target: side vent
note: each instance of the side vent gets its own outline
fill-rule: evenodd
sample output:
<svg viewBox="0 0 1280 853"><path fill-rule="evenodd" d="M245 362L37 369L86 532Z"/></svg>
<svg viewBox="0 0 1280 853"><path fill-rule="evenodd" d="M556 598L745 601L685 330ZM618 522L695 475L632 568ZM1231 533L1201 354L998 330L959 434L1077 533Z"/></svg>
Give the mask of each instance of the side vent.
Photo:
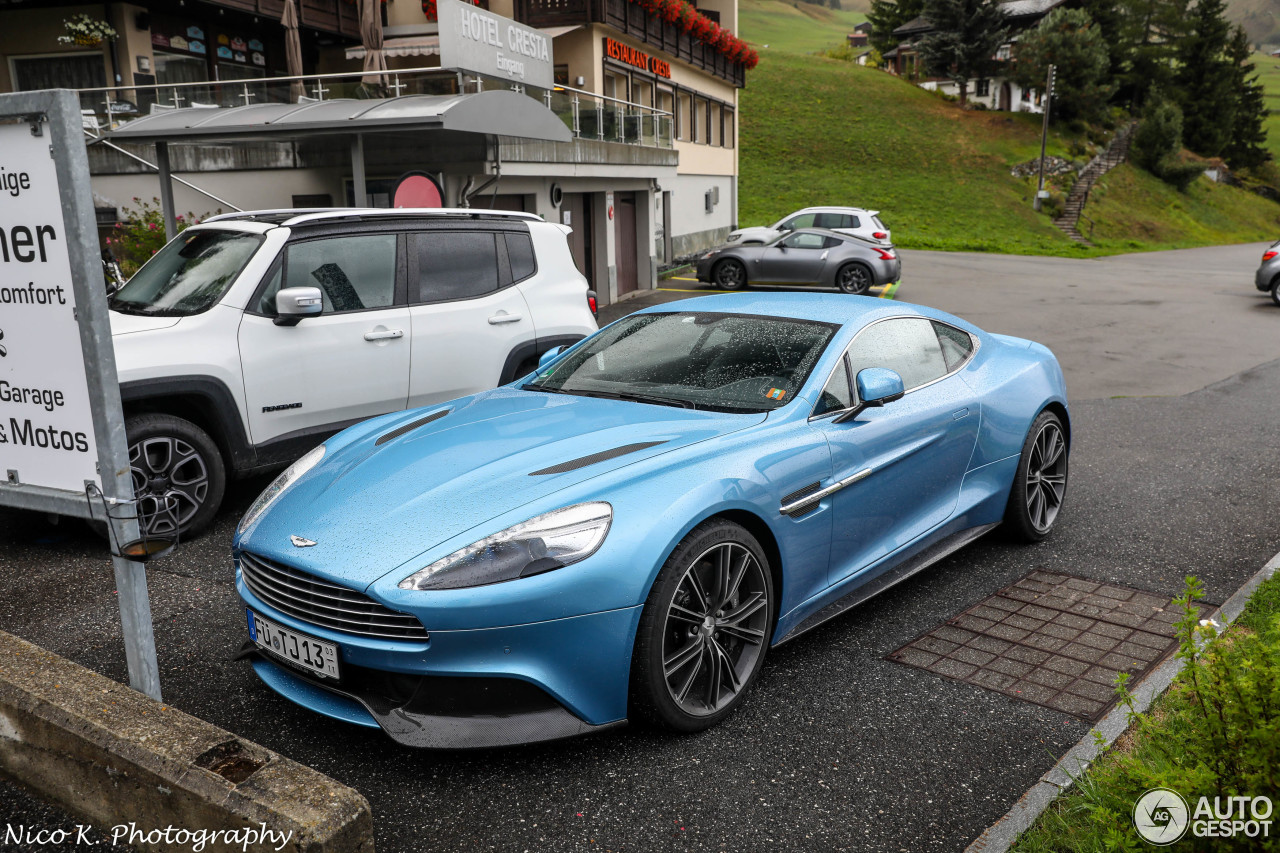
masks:
<svg viewBox="0 0 1280 853"><path fill-rule="evenodd" d="M451 409L445 409L433 413L429 415L401 426L381 436L376 441L374 446L378 446L402 436L418 428L441 418L450 413Z"/></svg>
<svg viewBox="0 0 1280 853"><path fill-rule="evenodd" d="M798 518L818 508L821 498L807 503L799 503L805 497L820 491L820 483L812 483L782 498L780 506L784 508L784 513L791 518Z"/></svg>
<svg viewBox="0 0 1280 853"><path fill-rule="evenodd" d="M530 472L529 476L539 476L563 473L575 470L665 443L665 441L654 441L630 444L571 460L538 471Z"/></svg>

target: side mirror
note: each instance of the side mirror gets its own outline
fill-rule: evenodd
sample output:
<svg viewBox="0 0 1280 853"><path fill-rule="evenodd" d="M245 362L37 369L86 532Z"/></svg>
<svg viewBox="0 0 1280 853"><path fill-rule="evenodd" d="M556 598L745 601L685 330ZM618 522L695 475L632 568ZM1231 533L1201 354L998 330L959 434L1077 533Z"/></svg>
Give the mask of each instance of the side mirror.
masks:
<svg viewBox="0 0 1280 853"><path fill-rule="evenodd" d="M323 310L323 297L320 289L316 287L293 287L280 289L275 298L277 314L274 323L281 326L294 326L305 317L320 315Z"/></svg>
<svg viewBox="0 0 1280 853"><path fill-rule="evenodd" d="M540 356L537 367L539 371L555 360L566 348L565 346L559 346L548 350Z"/></svg>
<svg viewBox="0 0 1280 853"><path fill-rule="evenodd" d="M903 382L899 374L887 368L866 368L858 372L856 379L857 392L860 402L835 418L834 423L841 423L851 420L867 408L880 407L902 398L905 392Z"/></svg>

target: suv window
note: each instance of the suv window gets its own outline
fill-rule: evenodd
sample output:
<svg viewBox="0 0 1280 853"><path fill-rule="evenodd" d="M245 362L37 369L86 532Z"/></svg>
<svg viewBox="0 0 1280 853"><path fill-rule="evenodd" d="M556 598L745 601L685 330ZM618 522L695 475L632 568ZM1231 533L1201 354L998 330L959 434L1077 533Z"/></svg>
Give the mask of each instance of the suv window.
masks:
<svg viewBox="0 0 1280 853"><path fill-rule="evenodd" d="M208 310L221 298L262 243L262 238L255 234L207 229L190 231L167 244L140 269L110 300L110 308L121 313L157 316L188 316Z"/></svg>
<svg viewBox="0 0 1280 853"><path fill-rule="evenodd" d="M905 390L911 390L946 375L949 371L931 321L923 318L899 318L884 321L871 325L860 333L848 350L851 376L855 377L864 368L881 367L896 371L902 378Z"/></svg>
<svg viewBox="0 0 1280 853"><path fill-rule="evenodd" d="M395 298L396 262L396 236L392 233L321 238L289 245L286 250L284 287L319 287L322 292L324 313L337 313L393 306ZM269 313L274 314L275 291L280 287L274 280L267 288L260 302L260 307L270 306Z"/></svg>
<svg viewBox="0 0 1280 853"><path fill-rule="evenodd" d="M536 270L536 262L530 235L521 233L507 233L505 236L512 281L517 282L534 274Z"/></svg>
<svg viewBox="0 0 1280 853"><path fill-rule="evenodd" d="M849 214L827 213L816 214L814 227L831 229L846 228L857 228L861 226L858 217Z"/></svg>
<svg viewBox="0 0 1280 853"><path fill-rule="evenodd" d="M815 214L809 213L796 216L785 222L781 227L785 229L793 230L813 227L815 218Z"/></svg>
<svg viewBox="0 0 1280 853"><path fill-rule="evenodd" d="M410 282L410 303L436 302L476 297L496 291L499 283L498 256L495 234L491 232L473 232L442 231L412 234L409 252L417 261L417 282Z"/></svg>

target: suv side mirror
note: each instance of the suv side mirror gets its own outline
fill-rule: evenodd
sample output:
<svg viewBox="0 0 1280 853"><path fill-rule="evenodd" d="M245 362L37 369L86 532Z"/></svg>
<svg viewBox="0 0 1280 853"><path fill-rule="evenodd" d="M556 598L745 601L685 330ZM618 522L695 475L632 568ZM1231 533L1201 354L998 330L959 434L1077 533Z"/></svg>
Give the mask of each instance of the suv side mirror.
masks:
<svg viewBox="0 0 1280 853"><path fill-rule="evenodd" d="M537 368L539 371L557 358L566 348L565 346L559 346L548 350L539 357Z"/></svg>
<svg viewBox="0 0 1280 853"><path fill-rule="evenodd" d="M274 323L280 326L296 326L304 317L320 315L323 310L323 297L320 289L316 287L293 287L281 289L276 295L275 300L277 314Z"/></svg>
<svg viewBox="0 0 1280 853"><path fill-rule="evenodd" d="M866 368L858 372L856 379L859 403L834 419L835 424L851 420L867 408L880 407L904 397L904 384L898 372L885 368Z"/></svg>

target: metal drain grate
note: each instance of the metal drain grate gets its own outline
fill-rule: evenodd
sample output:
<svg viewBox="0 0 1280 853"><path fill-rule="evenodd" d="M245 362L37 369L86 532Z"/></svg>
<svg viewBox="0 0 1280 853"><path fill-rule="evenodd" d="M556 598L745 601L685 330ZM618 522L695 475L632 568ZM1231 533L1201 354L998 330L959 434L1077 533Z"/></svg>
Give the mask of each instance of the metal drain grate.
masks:
<svg viewBox="0 0 1280 853"><path fill-rule="evenodd" d="M1115 704L1114 681L1119 672L1130 672L1132 685L1176 648L1174 623L1181 615L1169 597L1038 569L885 657L890 660L1031 702L1094 722ZM1202 615L1211 609L1201 603Z"/></svg>

